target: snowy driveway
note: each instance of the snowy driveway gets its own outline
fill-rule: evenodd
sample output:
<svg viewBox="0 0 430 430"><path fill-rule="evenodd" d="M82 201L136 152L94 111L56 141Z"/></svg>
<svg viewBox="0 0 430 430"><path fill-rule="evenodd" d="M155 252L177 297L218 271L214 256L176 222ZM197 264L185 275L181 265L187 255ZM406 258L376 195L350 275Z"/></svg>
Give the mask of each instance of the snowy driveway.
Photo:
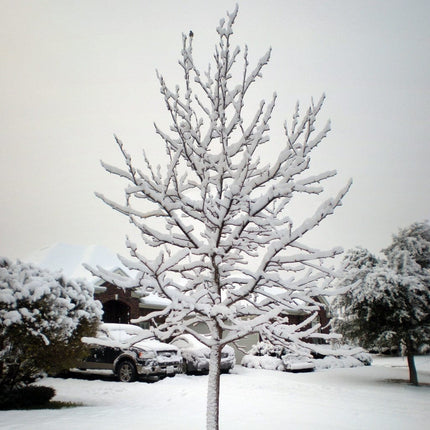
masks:
<svg viewBox="0 0 430 430"><path fill-rule="evenodd" d="M250 430L290 428L309 429L402 429L425 429L430 419L430 356L417 359L420 379L429 386L414 387L393 381L408 378L406 363L404 359L377 359L373 366L350 369L335 369L303 374L296 374L236 367L231 374L222 375L221 386L221 430ZM0 428L10 430L27 429L54 430L140 429L163 430L203 430L205 425L205 406L207 376L178 375L155 383L136 382L129 384L106 380L60 379L47 378L40 383L54 387L57 392L56 400L84 403L87 406L60 410L0 411Z"/></svg>

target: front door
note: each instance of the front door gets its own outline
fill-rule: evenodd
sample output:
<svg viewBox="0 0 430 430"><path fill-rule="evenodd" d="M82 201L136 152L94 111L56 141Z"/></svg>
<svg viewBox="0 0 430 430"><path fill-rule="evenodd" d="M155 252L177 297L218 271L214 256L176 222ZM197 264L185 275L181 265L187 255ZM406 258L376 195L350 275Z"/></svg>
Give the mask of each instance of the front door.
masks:
<svg viewBox="0 0 430 430"><path fill-rule="evenodd" d="M103 304L103 308L104 312L103 317L103 322L108 323L119 323L128 324L130 321L130 307L126 304L118 300L111 300Z"/></svg>

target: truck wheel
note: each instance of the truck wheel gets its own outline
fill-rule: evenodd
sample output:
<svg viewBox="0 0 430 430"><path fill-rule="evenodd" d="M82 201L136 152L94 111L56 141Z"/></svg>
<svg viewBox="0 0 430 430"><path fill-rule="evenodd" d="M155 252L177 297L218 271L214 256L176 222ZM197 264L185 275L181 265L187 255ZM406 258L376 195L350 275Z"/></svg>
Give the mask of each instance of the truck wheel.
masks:
<svg viewBox="0 0 430 430"><path fill-rule="evenodd" d="M131 361L127 360L123 361L118 365L117 372L118 377L121 382L132 382L136 380L137 373L134 365Z"/></svg>

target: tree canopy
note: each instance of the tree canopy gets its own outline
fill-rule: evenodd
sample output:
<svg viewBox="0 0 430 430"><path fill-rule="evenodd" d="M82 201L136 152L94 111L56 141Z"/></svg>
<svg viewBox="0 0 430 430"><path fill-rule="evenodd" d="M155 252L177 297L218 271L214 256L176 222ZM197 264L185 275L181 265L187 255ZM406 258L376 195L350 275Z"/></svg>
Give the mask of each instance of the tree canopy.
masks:
<svg viewBox="0 0 430 430"><path fill-rule="evenodd" d="M126 181L125 202L115 202L103 195L96 194L109 206L128 217L139 233L143 243L131 238L126 242L131 258L122 258L123 263L137 275L132 279L122 279L103 269L92 269L94 274L125 288L139 288L144 292L158 294L169 299L171 304L159 312L150 314L146 318L163 317L165 322L154 330L158 337L165 338L184 332L189 333L211 348L208 396L207 429L218 429L219 379L219 359L222 346L254 332L263 333L266 339L275 338L300 342L316 333L318 325L311 324L321 306L318 296L329 294L329 287L335 276L330 259L342 252L340 247L322 251L305 244L303 239L339 206L350 185L346 185L335 197L320 201L320 206L305 219L293 220L289 212L290 203L300 197L310 198L323 194L323 183L335 175L335 171L311 173L311 155L329 133L330 122L323 124L319 132L317 117L323 106L324 96L303 111L297 103L292 120L284 123L284 142L280 142L270 164L261 160L272 152L268 147L271 116L276 104L276 93L268 103L262 101L251 110L245 103L249 89L260 77L271 56L271 49L267 51L254 67L250 67L247 49L232 46L233 27L238 11L237 7L216 27L219 38L213 57L213 62L206 71L200 71L193 57L194 35L183 35L180 63L184 76L184 87L171 90L162 75L158 74L160 89L171 123L169 131L154 127L163 142L168 159L166 168L154 167L144 154L142 166L138 167L120 140L116 139L126 165L120 168L104 163L106 171ZM301 325L288 324L288 313L303 312L308 318ZM195 326L204 327L205 337Z"/></svg>

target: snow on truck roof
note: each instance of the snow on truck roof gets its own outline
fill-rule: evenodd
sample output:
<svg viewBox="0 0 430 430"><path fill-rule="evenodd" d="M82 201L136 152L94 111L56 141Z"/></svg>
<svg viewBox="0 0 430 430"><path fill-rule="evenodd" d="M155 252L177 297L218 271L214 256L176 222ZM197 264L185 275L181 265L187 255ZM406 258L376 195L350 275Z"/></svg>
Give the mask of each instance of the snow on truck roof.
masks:
<svg viewBox="0 0 430 430"><path fill-rule="evenodd" d="M116 348L121 348L135 346L144 349L151 349L157 351L171 351L176 352L179 350L175 346L156 340L151 332L135 325L129 324L103 323L100 326L96 337L86 337L82 338L82 341L87 344L97 345Z"/></svg>
<svg viewBox="0 0 430 430"><path fill-rule="evenodd" d="M123 331L130 334L142 334L145 330L139 326L131 324L111 323L103 323L100 328L105 329L110 332L119 331Z"/></svg>

